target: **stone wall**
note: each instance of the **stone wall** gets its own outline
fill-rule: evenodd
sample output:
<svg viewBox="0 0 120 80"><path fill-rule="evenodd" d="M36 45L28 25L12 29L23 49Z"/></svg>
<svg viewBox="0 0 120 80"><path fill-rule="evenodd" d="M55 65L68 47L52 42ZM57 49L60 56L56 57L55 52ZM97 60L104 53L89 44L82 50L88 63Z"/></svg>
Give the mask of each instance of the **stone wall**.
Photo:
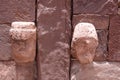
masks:
<svg viewBox="0 0 120 80"><path fill-rule="evenodd" d="M71 61L71 80L119 80L120 77L119 76L120 62L119 64L120 59L120 55L119 50L120 50L119 41L120 33L119 24L120 26L119 18L120 20L119 7L120 7L119 2L118 0L73 0L73 19L72 21L73 27L80 22L88 22L93 24L96 28L98 35L99 41L99 45L96 50L96 54L93 63L84 65L80 64L79 63L76 59L72 58Z"/></svg>
<svg viewBox="0 0 120 80"><path fill-rule="evenodd" d="M120 44L119 46L120 40L120 26L120 1L118 0L0 0L0 80L119 80L120 78ZM37 39L36 43L37 47L36 52L36 57L35 61L31 63L21 64L16 64L12 56L11 41L10 34L9 36L9 31L11 27L11 23L15 21L20 21L35 22L37 29ZM80 64L77 59L72 57L70 54L72 36L75 25L81 22L86 22L91 23L94 25L98 35L99 43L98 47L97 47L95 56L94 61L93 63L84 65Z"/></svg>

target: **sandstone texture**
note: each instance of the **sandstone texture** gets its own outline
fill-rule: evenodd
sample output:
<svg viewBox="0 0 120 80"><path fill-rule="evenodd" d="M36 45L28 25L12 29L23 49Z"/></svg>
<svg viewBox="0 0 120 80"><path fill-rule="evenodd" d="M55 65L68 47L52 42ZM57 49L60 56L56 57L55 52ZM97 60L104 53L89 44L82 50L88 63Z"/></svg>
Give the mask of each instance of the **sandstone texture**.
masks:
<svg viewBox="0 0 120 80"><path fill-rule="evenodd" d="M72 61L71 66L71 79L69 80L120 80L120 63L118 62L94 62L91 64L87 64L85 65L79 64L79 61Z"/></svg>
<svg viewBox="0 0 120 80"><path fill-rule="evenodd" d="M0 80L17 80L16 77L16 69L15 62L11 61L7 62L0 62Z"/></svg>
<svg viewBox="0 0 120 80"><path fill-rule="evenodd" d="M73 20L72 24L73 22L73 27L76 27L74 26L80 22L84 22L91 23L95 26L96 29L108 29L109 23L109 16L108 15L104 15L92 14L80 14L79 15L75 15L73 16ZM97 2L99 2L98 0Z"/></svg>
<svg viewBox="0 0 120 80"><path fill-rule="evenodd" d="M34 21L35 19L35 0L1 0L0 3L0 23L10 23L14 21Z"/></svg>
<svg viewBox="0 0 120 80"><path fill-rule="evenodd" d="M69 80L69 70L70 56L69 52L70 38L70 29L71 31L70 22L70 0L38 0L38 22L37 20L38 26L38 53L37 57L38 71L38 80Z"/></svg>
<svg viewBox="0 0 120 80"><path fill-rule="evenodd" d="M11 47L10 38L9 34L10 24L0 24L0 60L11 60L12 59L11 56Z"/></svg>
<svg viewBox="0 0 120 80"><path fill-rule="evenodd" d="M96 50L96 52L94 60L97 61L103 61L107 59L108 51L107 53L108 43L108 30L97 30L98 38L99 44Z"/></svg>
<svg viewBox="0 0 120 80"><path fill-rule="evenodd" d="M118 0L118 6L120 9L120 0Z"/></svg>
<svg viewBox="0 0 120 80"><path fill-rule="evenodd" d="M119 32L120 28L120 16L119 15L115 15L110 17L110 22L109 35L109 51L108 60L113 61L120 61L120 44L119 46L120 42L120 30Z"/></svg>
<svg viewBox="0 0 120 80"><path fill-rule="evenodd" d="M10 28L9 34L11 35L12 43L12 56L14 60L18 63L31 62L33 62L35 58L36 52L36 28L34 23L32 22L13 22L12 25L11 30Z"/></svg>
<svg viewBox="0 0 120 80"><path fill-rule="evenodd" d="M120 8L118 8L118 13L120 16Z"/></svg>
<svg viewBox="0 0 120 80"><path fill-rule="evenodd" d="M104 15L109 14L117 14L118 2L118 0L98 0L100 1L96 0L73 0L73 14L87 14L85 13L90 14L100 14Z"/></svg>
<svg viewBox="0 0 120 80"><path fill-rule="evenodd" d="M17 64L16 67L16 71L17 75L16 73L17 77L17 80L34 80L34 76L35 78L34 73L35 75L34 70L34 63L33 62L31 63L27 63Z"/></svg>
<svg viewBox="0 0 120 80"><path fill-rule="evenodd" d="M81 64L91 63L93 60L95 55L95 51L98 45L98 38L97 33L95 29L94 25L93 25L90 23L78 23L75 27L72 40L71 47L71 53L74 57L78 59Z"/></svg>

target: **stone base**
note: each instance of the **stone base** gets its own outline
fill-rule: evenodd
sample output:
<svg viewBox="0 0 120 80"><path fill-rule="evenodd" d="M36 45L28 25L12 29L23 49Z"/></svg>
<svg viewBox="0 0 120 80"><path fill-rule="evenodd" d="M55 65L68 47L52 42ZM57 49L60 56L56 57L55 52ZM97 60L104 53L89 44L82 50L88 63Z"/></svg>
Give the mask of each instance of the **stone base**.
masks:
<svg viewBox="0 0 120 80"><path fill-rule="evenodd" d="M73 62L72 60L71 67L71 80L120 80L120 63L114 62L94 62L91 64L83 65L79 64L79 61L74 60Z"/></svg>

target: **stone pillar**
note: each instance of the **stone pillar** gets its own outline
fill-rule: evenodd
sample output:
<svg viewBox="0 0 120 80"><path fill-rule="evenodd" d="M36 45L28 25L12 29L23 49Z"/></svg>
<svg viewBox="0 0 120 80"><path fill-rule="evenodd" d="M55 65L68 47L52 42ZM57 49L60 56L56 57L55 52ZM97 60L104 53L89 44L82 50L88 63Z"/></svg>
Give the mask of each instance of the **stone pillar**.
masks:
<svg viewBox="0 0 120 80"><path fill-rule="evenodd" d="M31 78L32 76L33 77L32 71L33 73L33 67L30 66L33 66L34 58L35 60L36 50L36 28L34 23L32 22L14 22L13 21L12 26L10 30L10 34L12 41L12 56L15 61L17 64L16 68L17 70L16 69L17 73L17 79L20 80L33 80L33 78ZM30 75L30 76L31 77L27 76Z"/></svg>
<svg viewBox="0 0 120 80"><path fill-rule="evenodd" d="M73 56L77 58L80 62L81 63L83 64L90 63L93 61L95 55L95 51L98 45L98 39L96 31L94 26L90 23L78 23L75 27L72 40L71 47L71 52Z"/></svg>
<svg viewBox="0 0 120 80"><path fill-rule="evenodd" d="M38 53L37 57L38 71L38 80L69 80L69 76L70 52L70 48L69 50L70 44L70 32L71 34L70 28L71 30L70 23L71 25L70 20L70 0L38 0L38 22L37 20L38 26Z"/></svg>

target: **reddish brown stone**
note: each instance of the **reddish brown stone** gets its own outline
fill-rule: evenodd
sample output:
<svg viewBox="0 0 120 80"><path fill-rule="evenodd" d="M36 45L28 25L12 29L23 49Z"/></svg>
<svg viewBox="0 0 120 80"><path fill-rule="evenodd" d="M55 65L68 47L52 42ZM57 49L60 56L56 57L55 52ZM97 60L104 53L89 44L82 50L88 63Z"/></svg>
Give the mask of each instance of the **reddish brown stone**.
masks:
<svg viewBox="0 0 120 80"><path fill-rule="evenodd" d="M94 60L97 61L101 61L106 60L108 54L107 53L107 46L108 40L107 39L108 35L108 31L106 30L97 30L98 38L99 44L96 50L96 54Z"/></svg>
<svg viewBox="0 0 120 80"><path fill-rule="evenodd" d="M108 29L109 23L109 16L105 15L103 16L96 14L82 14L78 15L74 15L73 18L73 26L77 26L75 25L79 23L79 22L83 22L92 23L95 27L97 29ZM99 1L98 0L98 2L99 2Z"/></svg>
<svg viewBox="0 0 120 80"><path fill-rule="evenodd" d="M37 57L38 67L38 80L69 80L69 64L70 56L69 52L70 36L70 14L69 10L70 6L70 0L38 0L38 22L37 20L38 26L38 53Z"/></svg>
<svg viewBox="0 0 120 80"><path fill-rule="evenodd" d="M11 61L7 62L0 62L0 80L17 80L16 75L16 69L15 62L14 61Z"/></svg>
<svg viewBox="0 0 120 80"><path fill-rule="evenodd" d="M87 14L85 13L94 14L117 14L117 12L118 4L117 6L118 0L98 0L100 1L96 0L73 0L73 13L76 14Z"/></svg>
<svg viewBox="0 0 120 80"><path fill-rule="evenodd" d="M11 58L11 46L9 33L10 25L8 24L0 24L0 60L10 60Z"/></svg>
<svg viewBox="0 0 120 80"><path fill-rule="evenodd" d="M69 80L119 80L120 78L120 63L118 62L94 62L91 64L83 65L79 64L79 61L72 61L71 64L71 79Z"/></svg>
<svg viewBox="0 0 120 80"><path fill-rule="evenodd" d="M16 67L17 80L34 80L34 76L35 78L34 73L34 63L26 63L24 64L17 64Z"/></svg>
<svg viewBox="0 0 120 80"><path fill-rule="evenodd" d="M35 19L35 0L1 0L0 3L0 23L10 23L14 21L34 21Z"/></svg>
<svg viewBox="0 0 120 80"><path fill-rule="evenodd" d="M111 16L110 18L110 22L109 35L109 51L108 60L113 61L120 61L120 16L118 15L114 15L116 16Z"/></svg>

